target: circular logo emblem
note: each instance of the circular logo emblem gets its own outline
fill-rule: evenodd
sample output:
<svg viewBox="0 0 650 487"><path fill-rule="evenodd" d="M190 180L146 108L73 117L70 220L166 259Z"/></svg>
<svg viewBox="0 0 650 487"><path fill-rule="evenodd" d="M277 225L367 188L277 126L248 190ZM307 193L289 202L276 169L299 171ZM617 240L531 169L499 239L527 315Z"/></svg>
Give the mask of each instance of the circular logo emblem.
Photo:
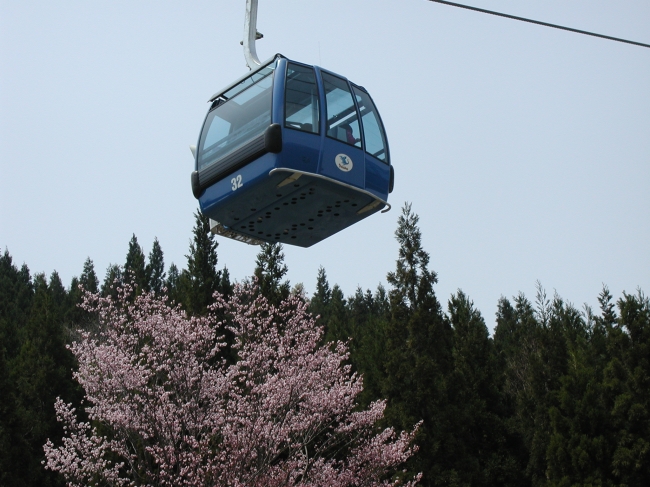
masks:
<svg viewBox="0 0 650 487"><path fill-rule="evenodd" d="M345 172L349 172L353 167L353 162L350 157L344 154L340 154L336 156L335 161L337 167L341 170Z"/></svg>

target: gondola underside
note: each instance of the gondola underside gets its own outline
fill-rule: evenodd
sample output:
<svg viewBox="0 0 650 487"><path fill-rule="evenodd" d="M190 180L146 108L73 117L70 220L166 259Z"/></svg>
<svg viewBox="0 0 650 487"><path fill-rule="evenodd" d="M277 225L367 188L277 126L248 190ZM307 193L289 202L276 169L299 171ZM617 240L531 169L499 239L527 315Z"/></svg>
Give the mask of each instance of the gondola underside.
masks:
<svg viewBox="0 0 650 487"><path fill-rule="evenodd" d="M386 207L390 208L388 204L370 193L316 174L286 169L272 169L267 177L243 191L238 191L209 212L210 219L214 220L212 232L253 244L265 242L277 242L306 247L310 246Z"/></svg>

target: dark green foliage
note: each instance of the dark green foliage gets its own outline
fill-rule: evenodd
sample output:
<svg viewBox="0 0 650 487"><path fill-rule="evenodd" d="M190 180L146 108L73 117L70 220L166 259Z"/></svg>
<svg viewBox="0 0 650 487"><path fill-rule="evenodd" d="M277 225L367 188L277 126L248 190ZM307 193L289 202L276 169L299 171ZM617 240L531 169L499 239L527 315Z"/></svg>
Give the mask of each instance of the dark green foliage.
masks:
<svg viewBox="0 0 650 487"><path fill-rule="evenodd" d="M501 403L498 385L498 365L493 343L481 314L466 295L460 290L449 299L448 308L449 317L454 333L452 352L453 356L453 370L448 382L450 421L453 430L452 439L448 443L445 455L453 460L453 468L460 485L484 486L505 485L519 486L524 484L524 478L513 454L516 447L504 421L504 409Z"/></svg>
<svg viewBox="0 0 650 487"><path fill-rule="evenodd" d="M20 352L22 340L29 317L33 296L33 287L28 269L24 264L19 271L13 263L10 253L6 250L0 258L0 485L11 487L23 486L24 472L20 472L19 465L24 459L31 460L30 446L25 437L23 418L24 414L19 395L18 375L14 370Z"/></svg>
<svg viewBox="0 0 650 487"><path fill-rule="evenodd" d="M234 286L230 279L230 275L227 267L224 267L220 274L221 278L218 290L227 300L232 294L234 289Z"/></svg>
<svg viewBox="0 0 650 487"><path fill-rule="evenodd" d="M165 284L165 276L163 252L157 238L155 238L146 267L147 289L157 295L160 295Z"/></svg>
<svg viewBox="0 0 650 487"><path fill-rule="evenodd" d="M612 472L617 482L629 485L642 485L650 479L650 304L647 298L639 291L637 295L625 294L618 302L619 314L618 325L612 331L612 356L605 370L605 387L609 395L608 407L614 427L614 449L612 461Z"/></svg>
<svg viewBox="0 0 650 487"><path fill-rule="evenodd" d="M536 421L538 413L537 404L541 363L541 349L540 328L535 318L535 313L531 303L521 294L515 298L514 308L507 299L501 298L497 313L497 325L495 329L494 340L503 368L503 399L511 407L509 418L512 429L518 432L526 449L525 454L528 458L537 432Z"/></svg>
<svg viewBox="0 0 650 487"><path fill-rule="evenodd" d="M29 447L31 464L22 466L26 475L25 484L50 485L50 481L57 477L43 470L40 463L43 458L42 446L47 438L60 436L62 432L60 426L56 421L53 409L54 400L58 395L68 402L75 398L75 388L72 379L73 357L65 347L65 331L63 327L64 311L62 296L65 292L57 275L53 274L49 287L43 275L36 275L34 301L29 319L25 329L21 349L14 366L18 395L21 413L20 418L25 441Z"/></svg>
<svg viewBox="0 0 650 487"><path fill-rule="evenodd" d="M261 247L256 259L256 267L253 275L257 278L260 293L269 300L271 304L277 305L289 296L290 290L290 285L289 281L281 282L288 270L287 266L284 262L284 256L282 244L278 243L263 243Z"/></svg>
<svg viewBox="0 0 650 487"><path fill-rule="evenodd" d="M122 268L118 265L110 263L106 271L105 278L101 287L101 292L102 296L111 296L115 298L117 294L117 288L124 284Z"/></svg>
<svg viewBox="0 0 650 487"><path fill-rule="evenodd" d="M534 303L523 295L499 300L493 339L489 336L485 321L468 296L460 290L449 299L445 313L433 289L438 277L429 267L429 254L424 250L417 216L408 204L403 208L395 235L400 247L395 269L388 274L389 292L380 286L373 292L359 288L347 300L338 284L330 285L321 266L310 308L326 331L322 340L348 342L350 354L349 363L364 379L364 389L358 400L362 408L378 398L387 400L385 423L404 430L423 420L417 439L420 450L408 463L406 476L423 471L423 486L646 486L650 477L650 305L643 293L625 294L616 303L606 286L599 296L600 312L597 316L588 308L581 312L558 296L549 299L539 282ZM2 487L63 485L57 477L41 468L42 446L47 436L57 443L62 433L54 418L53 401L56 396L76 403L78 392L70 379L74 364L65 346L79 327L89 330L94 319L77 306L82 301L81 287L95 293L100 285L91 259L86 259L80 278L73 278L67 291L57 273L33 277L25 264L19 270L6 250L0 257L0 483ZM125 280L136 283L140 289L166 294L192 314L205 314L216 290L228 298L234 290L227 267L217 272L217 243L209 228L209 220L197 212L186 270L181 271L172 263L165 276L163 252L156 238L146 265L142 250L133 234L124 268L109 265L100 292L112 296ZM269 244L261 247L254 270L261 292L275 305L290 293L282 246ZM227 347L217 359L236 360L236 354ZM224 342L232 344L232 333L225 332Z"/></svg>
<svg viewBox="0 0 650 487"><path fill-rule="evenodd" d="M19 460L13 458L18 451L24 451L23 444L18 444L19 436L19 429L17 423L17 406L15 396L16 392L14 384L9 375L10 371L10 367L7 361L7 353L5 347L0 345L0 461L0 485L7 486L12 485L16 485L16 479L14 475L14 463Z"/></svg>
<svg viewBox="0 0 650 487"><path fill-rule="evenodd" d="M411 211L411 206L407 204L402 211L395 234L400 247L395 271L388 274L387 279L393 287L390 292L391 317L386 328L385 379L382 389L388 401L386 416L388 422L401 429L407 429L417 422L423 421L417 440L421 450L409 463L409 469L413 472L424 472L423 485L458 484L458 472L447 448L453 439L448 406L448 379L453 370L452 344L453 332L448 320L444 314L432 287L437 282L436 274L428 268L429 256L422 246L418 223L419 217Z"/></svg>
<svg viewBox="0 0 650 487"><path fill-rule="evenodd" d="M124 268L124 281L137 287L136 295L148 290L148 278L144 252L139 244L134 233L129 243L129 247Z"/></svg>
<svg viewBox="0 0 650 487"><path fill-rule="evenodd" d="M0 334L2 338L0 353L0 410L2 419L0 423L0 484L4 486L44 486L63 485L62 479L52 473L43 469L41 463L44 457L42 446L48 437L56 438L61 436L62 430L56 420L53 408L55 397L60 396L69 402L78 400L78 391L72 380L73 358L65 346L68 330L64 325L69 303L68 295L57 273L53 273L48 283L44 275L37 275L32 284L26 265L19 271L13 266L10 255L6 252L0 260L0 293L2 297L0 316Z"/></svg>
<svg viewBox="0 0 650 487"><path fill-rule="evenodd" d="M317 277L316 290L310 301L310 305L309 308L312 315L321 317L321 321L326 320L325 315L329 306L332 294L327 278L325 269L321 266L318 271Z"/></svg>
<svg viewBox="0 0 650 487"><path fill-rule="evenodd" d="M86 329L93 318L85 311L79 307L83 298L83 292L97 293L99 289L99 282L94 269L93 261L88 257L84 263L81 276L79 278L73 277L68 294L68 307L64 321L73 330L82 329Z"/></svg>
<svg viewBox="0 0 650 487"><path fill-rule="evenodd" d="M581 313L556 295L552 302L546 299L542 289L538 287L537 313L523 296L518 297L514 308L504 298L500 302L495 340L504 372L503 396L510 408L506 417L512 431L519 433L528 458L526 473L532 485L548 486L645 485L650 477L650 449L649 380L650 309L647 299L640 293L636 296L625 294L618 304L620 316L616 313L609 291L605 288L600 296L601 316L595 317L589 309Z"/></svg>
<svg viewBox="0 0 650 487"><path fill-rule="evenodd" d="M83 270L81 275L79 279L79 283L83 288L85 290L91 293L97 293L99 289L99 281L97 276L95 272L94 265L93 261L88 257L84 263Z"/></svg>
<svg viewBox="0 0 650 487"><path fill-rule="evenodd" d="M364 388L358 399L359 404L365 407L372 402L382 398L382 388L386 375L384 364L386 349L386 331L390 317L389 302L384 288L380 285L374 295L368 289L364 294L359 287L356 293L348 301L348 318L350 323L348 327L353 338L350 343L351 359L357 371L363 375Z"/></svg>
<svg viewBox="0 0 650 487"><path fill-rule="evenodd" d="M172 302L179 303L180 301L180 292L179 288L180 278L180 273L177 266L173 262L169 268L166 281L165 282L165 286L167 289L167 295Z"/></svg>
<svg viewBox="0 0 650 487"><path fill-rule="evenodd" d="M195 225L193 229L193 238L190 244L190 251L187 256L187 269L182 272L177 286L180 296L179 300L190 314L198 315L205 314L208 306L214 302L213 294L220 289L221 274L216 268L218 261L216 249L218 244L210 229L209 218L198 211L195 214Z"/></svg>
<svg viewBox="0 0 650 487"><path fill-rule="evenodd" d="M399 244L399 253L395 271L388 273L387 280L394 288L390 295L402 306L408 307L411 311L428 306L436 306L437 302L433 290L433 286L437 281L437 275L428 268L429 262L429 254L422 248L421 233L418 226L419 216L412 212L411 205L406 203L398 220L398 227L395 233L396 238Z"/></svg>
<svg viewBox="0 0 650 487"><path fill-rule="evenodd" d="M346 301L343 292L339 286L335 284L332 289L331 296L328 307L324 312L321 318L325 333L324 336L326 341L331 342L341 341L346 342L351 338L350 329L348 322L348 310L346 307Z"/></svg>
<svg viewBox="0 0 650 487"><path fill-rule="evenodd" d="M13 359L18 353L20 340L19 333L24 327L28 319L33 297L33 287L29 270L25 264L19 271L14 264L7 249L0 258L0 345L5 351L7 360Z"/></svg>

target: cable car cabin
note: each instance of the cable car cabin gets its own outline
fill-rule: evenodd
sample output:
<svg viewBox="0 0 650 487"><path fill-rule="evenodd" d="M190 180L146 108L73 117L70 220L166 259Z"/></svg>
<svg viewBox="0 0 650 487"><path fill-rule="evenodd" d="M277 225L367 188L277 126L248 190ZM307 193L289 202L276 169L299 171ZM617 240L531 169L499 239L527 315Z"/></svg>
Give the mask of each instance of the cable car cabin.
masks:
<svg viewBox="0 0 650 487"><path fill-rule="evenodd" d="M212 219L212 232L248 243L277 242L308 247L381 210L388 211L387 197L393 186L393 170L390 164L388 144L381 119L370 96L365 89L329 71L291 61L278 54L272 60L215 95L203 125L195 155L196 166L191 178L193 193L199 201L201 211Z"/></svg>

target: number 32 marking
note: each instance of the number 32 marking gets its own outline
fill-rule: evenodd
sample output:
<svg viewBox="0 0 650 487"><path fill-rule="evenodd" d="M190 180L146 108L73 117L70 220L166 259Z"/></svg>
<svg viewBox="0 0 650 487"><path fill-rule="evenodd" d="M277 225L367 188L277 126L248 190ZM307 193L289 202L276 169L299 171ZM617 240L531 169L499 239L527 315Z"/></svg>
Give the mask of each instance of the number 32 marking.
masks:
<svg viewBox="0 0 650 487"><path fill-rule="evenodd" d="M242 177L241 175L237 175L237 176L231 179L232 189L232 191L236 191L237 189L242 187Z"/></svg>

